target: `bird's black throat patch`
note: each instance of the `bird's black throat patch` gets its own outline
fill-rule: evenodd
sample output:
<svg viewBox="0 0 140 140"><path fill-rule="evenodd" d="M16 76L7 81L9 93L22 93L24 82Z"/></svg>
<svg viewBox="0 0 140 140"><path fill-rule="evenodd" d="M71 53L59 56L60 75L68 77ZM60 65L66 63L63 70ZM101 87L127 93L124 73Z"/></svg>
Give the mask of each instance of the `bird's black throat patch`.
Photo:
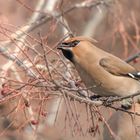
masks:
<svg viewBox="0 0 140 140"><path fill-rule="evenodd" d="M65 42L63 42L59 44L57 49L60 49L65 57L72 62L73 62L73 59L74 55L71 49L71 47L75 47L77 45L79 45L77 44L81 41L77 40L73 40L75 41Z"/></svg>
<svg viewBox="0 0 140 140"><path fill-rule="evenodd" d="M62 52L65 57L72 62L73 62L73 58L74 56L71 50L67 49L66 51L66 49L62 49Z"/></svg>

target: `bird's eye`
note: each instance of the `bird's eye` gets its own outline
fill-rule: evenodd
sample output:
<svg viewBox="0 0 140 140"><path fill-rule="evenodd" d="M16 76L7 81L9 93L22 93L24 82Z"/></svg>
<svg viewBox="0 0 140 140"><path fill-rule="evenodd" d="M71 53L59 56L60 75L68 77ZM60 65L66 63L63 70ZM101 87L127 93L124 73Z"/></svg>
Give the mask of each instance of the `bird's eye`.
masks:
<svg viewBox="0 0 140 140"><path fill-rule="evenodd" d="M80 41L76 40L72 42L71 43L71 47L75 47Z"/></svg>
<svg viewBox="0 0 140 140"><path fill-rule="evenodd" d="M76 40L75 41L69 42L63 42L61 45L61 46L66 47L74 47L81 41Z"/></svg>
<svg viewBox="0 0 140 140"><path fill-rule="evenodd" d="M65 42L62 44L68 46L70 44L66 42Z"/></svg>

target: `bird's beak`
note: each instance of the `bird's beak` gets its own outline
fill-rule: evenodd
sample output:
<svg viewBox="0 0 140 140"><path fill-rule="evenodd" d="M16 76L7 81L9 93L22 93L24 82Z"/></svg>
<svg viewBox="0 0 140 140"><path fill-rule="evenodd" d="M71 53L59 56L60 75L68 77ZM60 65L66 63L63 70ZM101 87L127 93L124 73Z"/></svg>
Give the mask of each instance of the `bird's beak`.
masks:
<svg viewBox="0 0 140 140"><path fill-rule="evenodd" d="M64 43L66 42L62 43L64 42L60 43L59 42L57 49L63 50L67 48L68 47L70 47L70 44L68 43Z"/></svg>
<svg viewBox="0 0 140 140"><path fill-rule="evenodd" d="M62 50L64 48L60 46L59 46L56 48Z"/></svg>
<svg viewBox="0 0 140 140"><path fill-rule="evenodd" d="M64 45L63 47L60 43L57 48L57 49L61 50L64 49Z"/></svg>

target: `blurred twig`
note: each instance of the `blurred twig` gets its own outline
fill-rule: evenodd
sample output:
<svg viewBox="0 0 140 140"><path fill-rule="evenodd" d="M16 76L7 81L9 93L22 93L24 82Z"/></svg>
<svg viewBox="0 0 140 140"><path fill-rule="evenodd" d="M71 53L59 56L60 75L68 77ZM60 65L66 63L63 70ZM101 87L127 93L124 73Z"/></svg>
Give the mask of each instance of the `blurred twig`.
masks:
<svg viewBox="0 0 140 140"><path fill-rule="evenodd" d="M137 53L129 57L125 60L128 64L129 63L139 57L140 57L140 52Z"/></svg>

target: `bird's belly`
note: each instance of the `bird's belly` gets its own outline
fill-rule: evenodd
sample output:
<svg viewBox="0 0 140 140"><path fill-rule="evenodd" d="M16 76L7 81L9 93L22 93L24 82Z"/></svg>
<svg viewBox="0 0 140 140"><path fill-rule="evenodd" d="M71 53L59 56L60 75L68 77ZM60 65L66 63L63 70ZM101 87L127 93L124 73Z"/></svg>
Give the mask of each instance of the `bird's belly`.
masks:
<svg viewBox="0 0 140 140"><path fill-rule="evenodd" d="M140 92L140 82L137 81L137 84L132 84L134 83L134 79L128 78L126 76L126 80L125 79L124 77L115 77L115 80L111 79L112 82L113 80L113 84L111 84L110 88L107 87L109 87L106 83L110 84L109 83L111 82L106 82L102 81L103 82L105 83L101 83L101 81L98 81L97 81L90 76L89 74L85 73L83 72L85 71L80 71L80 73L79 73L81 78L85 84L87 88L88 89L92 91L92 92L101 96L126 96L134 94L138 92ZM129 88L128 90L128 85L130 85ZM127 81L127 84L126 82L124 81Z"/></svg>
<svg viewBox="0 0 140 140"><path fill-rule="evenodd" d="M109 90L103 87L102 87L101 83L97 82L95 82L92 78L91 81L89 77L89 80L84 80L85 86L86 84L87 89L91 90L92 92L101 96L117 96L113 91L109 91Z"/></svg>
<svg viewBox="0 0 140 140"><path fill-rule="evenodd" d="M109 87L105 85L105 84L98 81L96 81L90 77L88 75L88 77L83 79L82 77L81 77L87 88L88 89L92 91L92 92L101 96L126 96L134 94L140 92L140 83L139 81L136 85L136 82L134 86L133 83L131 85L131 79L130 81L129 88L128 90L128 85L124 82L126 81L120 81L122 84L121 85L116 82L116 83L114 82L112 87L108 88Z"/></svg>
<svg viewBox="0 0 140 140"><path fill-rule="evenodd" d="M86 88L93 92L93 93L97 94L101 96L115 96L115 94L114 93L109 91L104 87L102 87L102 83L99 81L97 81L90 76L90 75L85 72L81 70L79 73L80 76L82 80L86 86Z"/></svg>

